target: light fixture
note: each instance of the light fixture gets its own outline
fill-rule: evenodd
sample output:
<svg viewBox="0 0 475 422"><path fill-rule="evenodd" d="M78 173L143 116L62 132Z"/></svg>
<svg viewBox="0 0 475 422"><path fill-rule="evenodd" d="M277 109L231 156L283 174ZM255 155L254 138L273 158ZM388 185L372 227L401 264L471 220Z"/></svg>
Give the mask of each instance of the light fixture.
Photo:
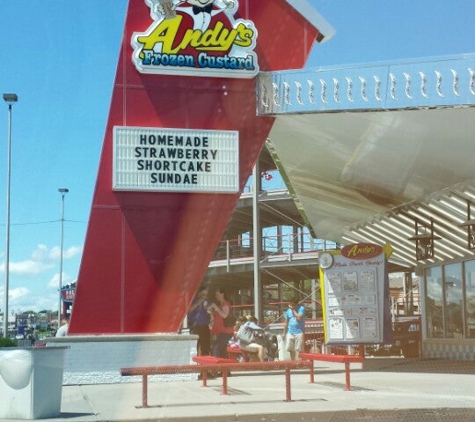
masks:
<svg viewBox="0 0 475 422"><path fill-rule="evenodd" d="M12 116L12 105L18 101L18 96L13 93L6 93L2 95L4 100L8 105L9 114L8 121L8 129L7 152L7 176L6 199L6 221L5 228L6 226L5 245L5 263L4 267L5 275L4 302L4 309L3 332L4 337L8 337L8 306L9 284L9 264L10 242L10 196L11 174L11 150Z"/></svg>
<svg viewBox="0 0 475 422"><path fill-rule="evenodd" d="M466 227L467 233L467 248L472 250L475 249L475 218L471 218L471 201L467 200L467 220L461 224L462 227Z"/></svg>
<svg viewBox="0 0 475 422"><path fill-rule="evenodd" d="M3 93L3 98L6 103L10 105L18 101L18 97L16 94L12 93L5 93L4 95Z"/></svg>
<svg viewBox="0 0 475 422"><path fill-rule="evenodd" d="M415 219L415 235L408 239L409 240L415 241L416 259L419 261L429 259L434 257L434 240L438 240L442 238L435 235L434 232L434 225L431 217L430 223L425 223L419 219Z"/></svg>

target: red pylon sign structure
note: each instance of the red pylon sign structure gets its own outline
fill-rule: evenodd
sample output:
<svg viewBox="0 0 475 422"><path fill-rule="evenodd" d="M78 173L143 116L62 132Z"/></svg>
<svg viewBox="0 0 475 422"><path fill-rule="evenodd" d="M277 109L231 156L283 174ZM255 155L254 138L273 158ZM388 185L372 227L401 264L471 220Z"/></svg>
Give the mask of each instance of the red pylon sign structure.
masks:
<svg viewBox="0 0 475 422"><path fill-rule="evenodd" d="M135 62L140 55L134 49L134 40L144 40L144 34L156 37L157 42L167 35L158 32L151 34L154 14L159 17L158 0L130 0L124 30L103 146L69 331L70 334L110 334L176 332L180 328L188 307L204 275L239 198L240 192L249 176L273 123L273 118L256 116L256 77L235 77L230 70L230 77L198 76L179 74L156 74L139 71ZM114 127L173 128L177 129L237 131L239 135L239 187L235 193L193 192L156 192L113 189L114 155ZM303 67L316 39L321 40L324 35L286 0L243 0L232 2L216 0L215 4L232 4L234 20L251 21L257 31L254 50L261 72ZM175 14L180 15L178 8L192 2L183 1L176 7ZM178 20L165 23L169 32Z"/></svg>

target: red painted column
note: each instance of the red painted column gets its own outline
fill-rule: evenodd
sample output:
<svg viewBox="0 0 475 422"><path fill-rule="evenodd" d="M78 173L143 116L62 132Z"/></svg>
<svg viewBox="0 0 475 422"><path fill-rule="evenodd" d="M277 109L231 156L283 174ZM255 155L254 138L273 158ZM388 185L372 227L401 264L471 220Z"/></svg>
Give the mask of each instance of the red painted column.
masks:
<svg viewBox="0 0 475 422"><path fill-rule="evenodd" d="M291 400L291 383L290 368L288 367L286 368L285 369L285 377L286 393L286 397L285 401L288 402L292 401Z"/></svg>
<svg viewBox="0 0 475 422"><path fill-rule="evenodd" d="M101 156L69 332L73 334L106 334L176 332L180 327L190 303L204 275L224 232L240 194L145 192L118 192L112 190L113 153L112 130L116 126L227 130L239 130L239 157L240 189L244 187L272 125L273 118L256 117L255 79L245 79L143 74L138 72L132 62L131 38L134 32L145 32L152 22L149 9L144 0L130 0L128 8L109 114ZM319 32L284 0L241 0L235 17L252 21L258 31L256 51L261 71L302 68Z"/></svg>
<svg viewBox="0 0 475 422"><path fill-rule="evenodd" d="M346 391L350 391L351 390L350 379L350 364L349 362L345 362L345 389Z"/></svg>
<svg viewBox="0 0 475 422"><path fill-rule="evenodd" d="M142 407L144 408L148 408L148 376L146 375L142 375Z"/></svg>

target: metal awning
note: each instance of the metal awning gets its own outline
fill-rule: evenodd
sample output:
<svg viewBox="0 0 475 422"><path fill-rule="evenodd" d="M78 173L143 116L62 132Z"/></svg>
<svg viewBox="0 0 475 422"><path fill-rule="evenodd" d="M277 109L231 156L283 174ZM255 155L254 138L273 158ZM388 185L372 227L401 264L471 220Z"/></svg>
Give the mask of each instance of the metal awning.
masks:
<svg viewBox="0 0 475 422"><path fill-rule="evenodd" d="M359 242L390 243L394 249L391 262L410 268L436 262L450 261L475 255L468 238L469 227L461 225L475 215L475 54L419 60L281 72L261 73L258 82L258 111L260 115L277 117L269 138L270 148L275 150L281 167L304 211L311 227L318 237L344 243ZM420 246L415 240L417 225L433 237L433 256L423 259L416 259L416 246ZM473 211L470 217L469 210L472 205Z"/></svg>

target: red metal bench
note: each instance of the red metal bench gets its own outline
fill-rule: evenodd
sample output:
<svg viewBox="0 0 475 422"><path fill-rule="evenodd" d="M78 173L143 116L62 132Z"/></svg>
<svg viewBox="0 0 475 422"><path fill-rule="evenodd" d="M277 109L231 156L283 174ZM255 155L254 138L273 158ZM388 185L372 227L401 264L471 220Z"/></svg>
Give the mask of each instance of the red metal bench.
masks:
<svg viewBox="0 0 475 422"><path fill-rule="evenodd" d="M202 386L207 387L207 381L208 371L219 371L222 375L222 394L227 396L227 383L229 372L246 371L268 371L285 370L286 401L291 401L291 394L290 371L293 369L309 369L311 380L313 376L313 362L309 360L293 361L257 362L245 362L239 363L232 359L227 359L217 358L210 356L197 356L192 359L199 364L144 367L121 368L121 376L142 376L142 407L148 407L148 375L155 375L184 373L200 373L202 377Z"/></svg>
<svg viewBox="0 0 475 422"><path fill-rule="evenodd" d="M312 361L312 369L310 372L310 382L314 384L314 378L313 361L326 361L333 362L344 363L345 367L345 390L351 390L350 381L350 363L362 363L364 360L364 356L356 355L332 355L328 354L308 353L300 353L299 356L302 359Z"/></svg>
<svg viewBox="0 0 475 422"><path fill-rule="evenodd" d="M247 362L251 360L251 355L256 355L257 357L257 353L250 352L240 349L242 348L236 347L229 347L228 345L227 349L228 357L237 361L239 361L241 357L243 361Z"/></svg>
<svg viewBox="0 0 475 422"><path fill-rule="evenodd" d="M290 373L291 369L310 369L310 380L313 376L313 362L304 360L300 361L278 361L256 362L239 362L237 363L231 359L226 359L209 356L197 356L192 359L198 363L200 367L213 365L213 369L222 373L222 394L227 395L227 380L230 372L243 371L266 371L285 370L286 396L286 401L291 401L291 390ZM206 386L207 373L202 373L203 386Z"/></svg>

